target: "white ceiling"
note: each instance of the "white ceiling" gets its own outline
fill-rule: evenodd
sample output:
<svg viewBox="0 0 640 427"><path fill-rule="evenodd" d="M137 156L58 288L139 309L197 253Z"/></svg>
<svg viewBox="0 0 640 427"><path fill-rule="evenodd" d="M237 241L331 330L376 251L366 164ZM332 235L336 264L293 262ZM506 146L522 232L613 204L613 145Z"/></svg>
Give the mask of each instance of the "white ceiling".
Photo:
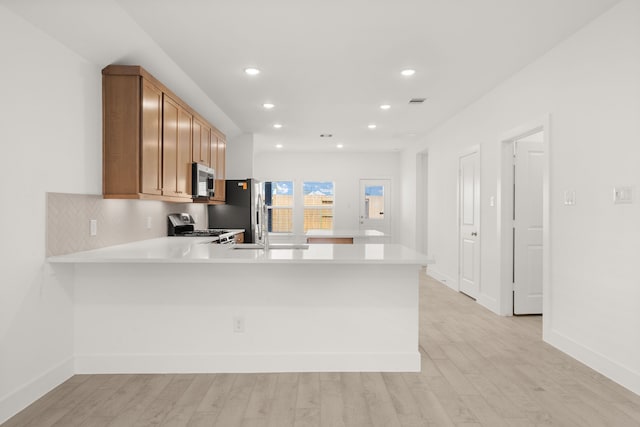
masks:
<svg viewBox="0 0 640 427"><path fill-rule="evenodd" d="M276 143L283 143L283 150L336 150L335 145L341 142L348 151L391 150L402 149L512 75L612 6L618 0L237 0L233 1L174 0L0 0L6 6L93 61L152 64L151 56L168 56L167 67L177 67L215 103L212 122L233 135L240 131L254 133L255 150L275 150ZM242 70L253 65L263 71L256 77L246 76ZM174 90L196 108L204 102ZM412 78L402 77L399 72L406 67L417 70ZM423 105L408 105L411 97L429 98ZM260 106L271 101L277 106L269 112ZM148 69L163 81L163 70ZM392 105L388 112L378 109L383 102ZM330 140L319 138L321 132L335 135ZM113 46L127 46L125 55ZM284 124L281 130L272 129L275 122ZM378 125L374 131L366 127L371 123Z"/></svg>

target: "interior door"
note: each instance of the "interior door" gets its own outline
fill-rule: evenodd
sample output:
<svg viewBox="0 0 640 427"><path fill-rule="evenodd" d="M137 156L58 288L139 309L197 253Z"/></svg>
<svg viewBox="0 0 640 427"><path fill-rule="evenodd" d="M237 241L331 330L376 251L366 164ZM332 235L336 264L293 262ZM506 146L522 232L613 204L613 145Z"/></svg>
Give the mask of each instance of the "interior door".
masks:
<svg viewBox="0 0 640 427"><path fill-rule="evenodd" d="M479 151L475 150L459 157L459 281L459 287L460 291L476 299L479 293L480 265L480 240L479 236L480 204L480 162Z"/></svg>
<svg viewBox="0 0 640 427"><path fill-rule="evenodd" d="M541 134L536 138L529 138L515 142L514 207L514 314L542 314L542 271L543 249L542 241L543 227L543 176L544 154Z"/></svg>
<svg viewBox="0 0 640 427"><path fill-rule="evenodd" d="M377 230L382 232L386 235L390 235L390 180L378 179L380 180L362 179L360 182L359 202L360 206L360 215L359 224L360 230Z"/></svg>

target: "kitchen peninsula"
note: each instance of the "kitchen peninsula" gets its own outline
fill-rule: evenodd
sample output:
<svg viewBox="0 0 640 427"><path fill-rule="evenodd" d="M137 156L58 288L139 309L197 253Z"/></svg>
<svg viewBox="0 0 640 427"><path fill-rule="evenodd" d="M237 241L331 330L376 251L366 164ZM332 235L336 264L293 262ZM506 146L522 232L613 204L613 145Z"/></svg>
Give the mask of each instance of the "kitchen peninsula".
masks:
<svg viewBox="0 0 640 427"><path fill-rule="evenodd" d="M418 267L430 263L428 258L398 244L360 244L348 245L312 244L306 249L233 249L233 245L213 245L208 238L166 237L49 258L52 268L73 276L75 317L74 353L76 373L219 372L347 371L417 371L421 368L418 344Z"/></svg>

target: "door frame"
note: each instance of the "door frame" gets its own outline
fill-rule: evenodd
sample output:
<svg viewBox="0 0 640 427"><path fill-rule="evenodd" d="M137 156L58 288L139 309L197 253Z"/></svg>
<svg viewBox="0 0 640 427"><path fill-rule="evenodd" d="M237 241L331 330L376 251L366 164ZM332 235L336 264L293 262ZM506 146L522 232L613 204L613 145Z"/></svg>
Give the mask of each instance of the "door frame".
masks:
<svg viewBox="0 0 640 427"><path fill-rule="evenodd" d="M457 213L456 234L458 251L457 254L457 266L458 266L456 279L457 287L457 291L460 292L461 286L460 280L462 268L460 261L462 248L461 245L461 203L461 187L460 158L476 152L478 156L478 162L479 168L478 173L480 178L479 193L478 197L480 201L478 208L478 236L477 240L478 248L478 279L478 293L475 298L477 302L481 299L482 289L481 285L482 257L481 243L482 239L482 229L481 231L482 215L481 209L482 203L482 165L481 146L477 144L468 147L458 153L457 160L458 165L457 172L457 184L456 193Z"/></svg>
<svg viewBox="0 0 640 427"><path fill-rule="evenodd" d="M550 305L552 296L551 287L550 205L550 115L546 114L542 117L517 127L503 134L500 140L500 148L501 158L497 185L498 201L497 224L500 259L500 302L499 306L500 314L506 316L513 316L513 189L514 185L513 168L513 143L517 140L541 131L543 132L543 148L544 152L543 167L543 235L542 239L543 251L542 271L543 305L543 331L548 330L547 326L551 324Z"/></svg>
<svg viewBox="0 0 640 427"><path fill-rule="evenodd" d="M416 154L416 227L415 246L418 251L428 255L428 187L429 183L428 176L428 150L424 150Z"/></svg>

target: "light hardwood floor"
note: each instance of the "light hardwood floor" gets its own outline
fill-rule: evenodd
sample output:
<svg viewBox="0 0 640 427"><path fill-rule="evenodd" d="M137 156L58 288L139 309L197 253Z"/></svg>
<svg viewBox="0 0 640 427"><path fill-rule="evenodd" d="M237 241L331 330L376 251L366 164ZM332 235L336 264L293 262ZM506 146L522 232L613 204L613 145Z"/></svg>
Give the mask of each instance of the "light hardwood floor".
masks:
<svg viewBox="0 0 640 427"><path fill-rule="evenodd" d="M303 373L160 375L76 375L5 423L2 427L27 426L216 426L301 426L526 426L547 425L570 426L640 426L640 397L628 391L541 341L541 317L499 317L484 309L466 297L423 275L420 287L420 351L422 355L422 373Z"/></svg>

